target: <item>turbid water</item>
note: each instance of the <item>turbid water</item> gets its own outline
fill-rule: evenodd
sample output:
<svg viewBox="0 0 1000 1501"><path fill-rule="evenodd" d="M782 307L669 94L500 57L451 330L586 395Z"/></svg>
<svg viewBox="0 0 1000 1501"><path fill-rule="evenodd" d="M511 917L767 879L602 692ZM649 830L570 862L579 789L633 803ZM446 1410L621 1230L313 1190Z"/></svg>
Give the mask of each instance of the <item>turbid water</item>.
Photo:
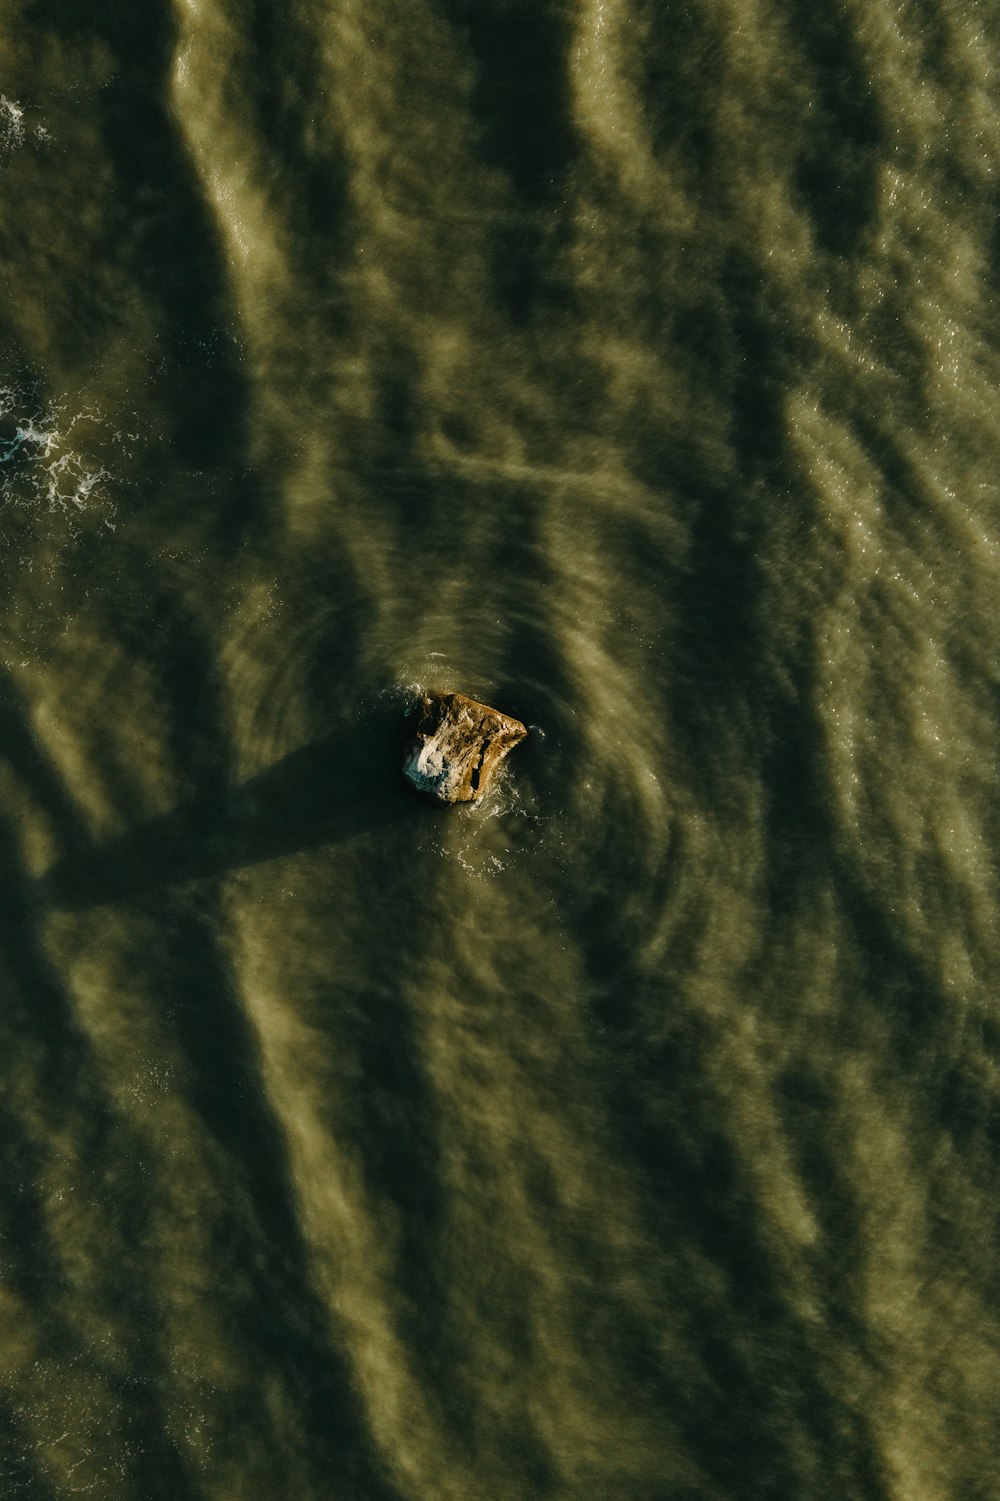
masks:
<svg viewBox="0 0 1000 1501"><path fill-rule="evenodd" d="M1000 1498L1000 1104L996 852L1000 99L1000 7L968 0L480 0L6 0L0 15L0 569L0 974L0 1345L2 1501L983 1501ZM399 775L398 723L426 688L468 692L531 727L483 805L440 811L409 794Z"/></svg>

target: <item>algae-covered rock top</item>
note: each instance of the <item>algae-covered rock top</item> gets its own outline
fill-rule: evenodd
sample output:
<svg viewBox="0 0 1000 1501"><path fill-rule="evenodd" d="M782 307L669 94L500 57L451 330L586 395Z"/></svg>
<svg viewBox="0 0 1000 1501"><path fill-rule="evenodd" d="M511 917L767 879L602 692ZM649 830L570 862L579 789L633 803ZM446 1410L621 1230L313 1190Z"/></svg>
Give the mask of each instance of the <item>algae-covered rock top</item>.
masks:
<svg viewBox="0 0 1000 1501"><path fill-rule="evenodd" d="M520 721L458 693L422 694L404 759L404 774L411 785L441 804L474 801L486 793L496 770L512 749L527 736L528 730Z"/></svg>

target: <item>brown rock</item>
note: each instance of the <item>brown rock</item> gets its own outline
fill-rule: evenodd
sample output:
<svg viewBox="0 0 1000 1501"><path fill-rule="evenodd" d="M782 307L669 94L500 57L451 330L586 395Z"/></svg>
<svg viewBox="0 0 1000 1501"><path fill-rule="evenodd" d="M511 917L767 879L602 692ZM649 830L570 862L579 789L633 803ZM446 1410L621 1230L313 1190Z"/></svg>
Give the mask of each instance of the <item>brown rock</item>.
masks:
<svg viewBox="0 0 1000 1501"><path fill-rule="evenodd" d="M496 768L514 746L524 739L528 732L524 724L460 693L435 693L424 695L419 704L414 736L406 751L403 770L406 777L415 788L443 804L475 800L484 793Z"/></svg>

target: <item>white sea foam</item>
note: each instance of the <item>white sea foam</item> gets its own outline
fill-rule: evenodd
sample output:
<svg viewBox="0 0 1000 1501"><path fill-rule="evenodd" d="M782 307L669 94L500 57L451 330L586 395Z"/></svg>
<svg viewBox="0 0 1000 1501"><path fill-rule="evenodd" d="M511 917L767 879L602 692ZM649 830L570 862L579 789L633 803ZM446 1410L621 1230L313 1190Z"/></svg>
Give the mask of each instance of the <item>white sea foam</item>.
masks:
<svg viewBox="0 0 1000 1501"><path fill-rule="evenodd" d="M100 485L110 477L109 471L86 452L95 434L107 425L94 409L83 409L71 414L65 401L29 410L27 400L12 386L0 387L0 421L8 419L0 433L0 501L25 507L42 507L50 512L83 512L98 495Z"/></svg>
<svg viewBox="0 0 1000 1501"><path fill-rule="evenodd" d="M11 151L24 144L26 132L24 121L24 108L4 95L0 95L0 150Z"/></svg>
<svg viewBox="0 0 1000 1501"><path fill-rule="evenodd" d="M0 95L0 162L25 145L30 137L39 142L50 143L53 138L49 130L40 123L29 128L26 117L29 111L27 107L4 95Z"/></svg>

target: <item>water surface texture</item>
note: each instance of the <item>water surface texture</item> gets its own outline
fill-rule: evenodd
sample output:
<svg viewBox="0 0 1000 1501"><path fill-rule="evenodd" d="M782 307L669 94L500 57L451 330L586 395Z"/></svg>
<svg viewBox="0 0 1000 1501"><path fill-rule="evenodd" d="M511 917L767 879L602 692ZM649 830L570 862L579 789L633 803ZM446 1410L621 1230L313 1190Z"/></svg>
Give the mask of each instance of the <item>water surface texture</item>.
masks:
<svg viewBox="0 0 1000 1501"><path fill-rule="evenodd" d="M0 1381L0 1498L9 1501L905 1501L1000 1499L1000 1018L997 980L1000 7L992 0L143 0L5 0L0 17ZM398 723L416 691L466 691L532 726L488 800L458 811L422 804L399 779Z"/></svg>

